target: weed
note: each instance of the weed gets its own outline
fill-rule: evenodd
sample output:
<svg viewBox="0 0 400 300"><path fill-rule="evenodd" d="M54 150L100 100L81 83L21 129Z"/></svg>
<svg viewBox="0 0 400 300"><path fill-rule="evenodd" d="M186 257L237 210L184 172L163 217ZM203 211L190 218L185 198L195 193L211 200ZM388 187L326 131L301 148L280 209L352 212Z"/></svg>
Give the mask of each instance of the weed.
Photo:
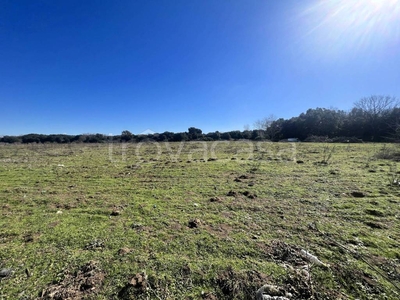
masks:
<svg viewBox="0 0 400 300"><path fill-rule="evenodd" d="M322 158L318 163L322 165L328 165L330 160L331 160L332 156L335 151L335 146L331 146L327 144L323 146L322 153Z"/></svg>
<svg viewBox="0 0 400 300"><path fill-rule="evenodd" d="M396 161L400 161L400 150L397 148L400 148L396 145L390 145L384 144L380 150L375 154L376 158L381 159L391 160Z"/></svg>

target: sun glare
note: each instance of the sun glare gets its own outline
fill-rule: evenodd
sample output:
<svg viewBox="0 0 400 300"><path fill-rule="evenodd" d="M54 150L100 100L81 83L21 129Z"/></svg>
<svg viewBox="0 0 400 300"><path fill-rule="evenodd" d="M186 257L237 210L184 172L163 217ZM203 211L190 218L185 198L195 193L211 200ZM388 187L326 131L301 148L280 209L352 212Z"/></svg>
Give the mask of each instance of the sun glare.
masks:
<svg viewBox="0 0 400 300"><path fill-rule="evenodd" d="M301 16L303 23L307 24L306 37L311 39L313 43L330 51L337 51L350 50L354 53L361 51L382 49L400 41L400 0L321 0L316 3L304 11Z"/></svg>

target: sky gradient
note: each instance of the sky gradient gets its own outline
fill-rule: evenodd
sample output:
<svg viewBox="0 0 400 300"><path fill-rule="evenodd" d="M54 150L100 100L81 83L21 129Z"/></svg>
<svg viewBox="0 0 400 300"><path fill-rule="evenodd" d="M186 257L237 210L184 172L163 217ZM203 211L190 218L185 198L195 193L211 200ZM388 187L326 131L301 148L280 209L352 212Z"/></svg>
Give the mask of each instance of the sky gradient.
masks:
<svg viewBox="0 0 400 300"><path fill-rule="evenodd" d="M375 93L400 97L400 0L231 0L141 0L97 1L10 0L0 2L0 102L2 114L0 121L0 135L17 135L31 133L62 133L73 134L90 133L119 134L125 129L137 134L149 129L155 132L182 132L193 126L202 129L203 132L241 130L247 125L251 128L256 120L272 114L278 117L289 118L316 107L350 109L355 101Z"/></svg>

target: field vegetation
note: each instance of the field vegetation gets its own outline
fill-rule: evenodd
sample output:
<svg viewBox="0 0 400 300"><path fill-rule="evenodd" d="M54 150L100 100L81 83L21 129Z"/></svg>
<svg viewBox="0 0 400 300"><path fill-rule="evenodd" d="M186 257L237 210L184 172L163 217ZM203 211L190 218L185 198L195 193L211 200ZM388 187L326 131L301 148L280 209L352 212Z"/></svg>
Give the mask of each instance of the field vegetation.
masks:
<svg viewBox="0 0 400 300"><path fill-rule="evenodd" d="M0 299L255 299L257 290L263 286L270 299L380 299L400 299L400 170L397 155L400 149L392 145L364 144L277 143L248 141L225 141L167 142L104 144L0 144Z"/></svg>

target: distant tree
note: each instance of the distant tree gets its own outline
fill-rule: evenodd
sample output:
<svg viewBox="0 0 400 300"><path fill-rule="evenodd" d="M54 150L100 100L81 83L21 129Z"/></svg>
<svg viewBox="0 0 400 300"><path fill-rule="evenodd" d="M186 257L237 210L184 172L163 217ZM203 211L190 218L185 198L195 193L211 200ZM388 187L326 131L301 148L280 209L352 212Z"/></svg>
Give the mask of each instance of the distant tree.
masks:
<svg viewBox="0 0 400 300"><path fill-rule="evenodd" d="M172 140L173 141L177 142L178 141L186 141L188 140L188 136L187 133L183 132L179 132L181 133L174 133Z"/></svg>
<svg viewBox="0 0 400 300"><path fill-rule="evenodd" d="M123 132L122 130L121 137L121 141L126 142L128 142L132 140L134 136L130 131L126 130L124 130Z"/></svg>
<svg viewBox="0 0 400 300"><path fill-rule="evenodd" d="M245 139L251 139L252 133L252 131L250 130L244 130L242 133L242 138Z"/></svg>
<svg viewBox="0 0 400 300"><path fill-rule="evenodd" d="M254 129L259 130L263 130L264 132L264 136L261 138L273 139L276 133L273 127L272 129L271 126L276 119L277 119L275 115L271 114L270 115L262 119L257 120L254 124Z"/></svg>
<svg viewBox="0 0 400 300"><path fill-rule="evenodd" d="M333 109L319 108L314 109L308 109L306 113L299 116L298 124L298 128L301 133L307 133L307 136L328 136L330 137L337 136L343 123L346 116L345 112Z"/></svg>
<svg viewBox="0 0 400 300"><path fill-rule="evenodd" d="M351 137L352 136L357 137L361 139L367 140L369 139L369 135L366 129L367 124L366 119L364 113L362 109L356 108L354 106L348 114L347 117L344 121L344 123L340 132L340 135L345 136Z"/></svg>
<svg viewBox="0 0 400 300"><path fill-rule="evenodd" d="M87 143L101 143L106 141L106 136L102 134L96 133L98 134L89 134L85 136L85 138L84 142Z"/></svg>
<svg viewBox="0 0 400 300"><path fill-rule="evenodd" d="M5 136L1 138L1 142L8 143L16 143L21 142L21 139L15 136Z"/></svg>
<svg viewBox="0 0 400 300"><path fill-rule="evenodd" d="M221 133L218 131L214 132L211 132L207 134L206 133L206 137L211 139L212 140L216 141L221 139Z"/></svg>
<svg viewBox="0 0 400 300"><path fill-rule="evenodd" d="M238 130L234 131L230 131L229 134L232 139L237 140L242 139L242 133Z"/></svg>
<svg viewBox="0 0 400 300"><path fill-rule="evenodd" d="M261 140L265 139L265 130L260 129L256 129L252 131L251 139L254 140Z"/></svg>
<svg viewBox="0 0 400 300"><path fill-rule="evenodd" d="M231 137L229 132L223 132L225 133L221 133L221 139L224 140L231 140Z"/></svg>
<svg viewBox="0 0 400 300"><path fill-rule="evenodd" d="M33 134L33 133L31 134L24 135L20 138L22 138L22 143L39 143L43 142L41 140L42 138L40 134Z"/></svg>
<svg viewBox="0 0 400 300"><path fill-rule="evenodd" d="M189 140L195 140L199 139L203 137L202 130L199 129L194 127L190 127L188 130L188 134Z"/></svg>
<svg viewBox="0 0 400 300"><path fill-rule="evenodd" d="M358 101L354 103L354 107L360 111L363 116L363 120L366 125L365 129L371 141L377 141L381 140L384 133L382 131L386 125L386 121L389 116L391 111L399 105L399 101L395 97L378 95L372 95L372 96L363 98Z"/></svg>
<svg viewBox="0 0 400 300"><path fill-rule="evenodd" d="M173 132L169 132L167 131L159 135L158 140L162 142L171 141L173 140L174 133Z"/></svg>
<svg viewBox="0 0 400 300"><path fill-rule="evenodd" d="M397 108L393 108L393 109L387 118L387 139L391 141L400 142L400 107L395 107Z"/></svg>
<svg viewBox="0 0 400 300"><path fill-rule="evenodd" d="M263 130L267 130L268 128L272 123L274 121L277 119L275 115L271 114L268 116L263 118L256 121L255 121L254 125L254 129Z"/></svg>

